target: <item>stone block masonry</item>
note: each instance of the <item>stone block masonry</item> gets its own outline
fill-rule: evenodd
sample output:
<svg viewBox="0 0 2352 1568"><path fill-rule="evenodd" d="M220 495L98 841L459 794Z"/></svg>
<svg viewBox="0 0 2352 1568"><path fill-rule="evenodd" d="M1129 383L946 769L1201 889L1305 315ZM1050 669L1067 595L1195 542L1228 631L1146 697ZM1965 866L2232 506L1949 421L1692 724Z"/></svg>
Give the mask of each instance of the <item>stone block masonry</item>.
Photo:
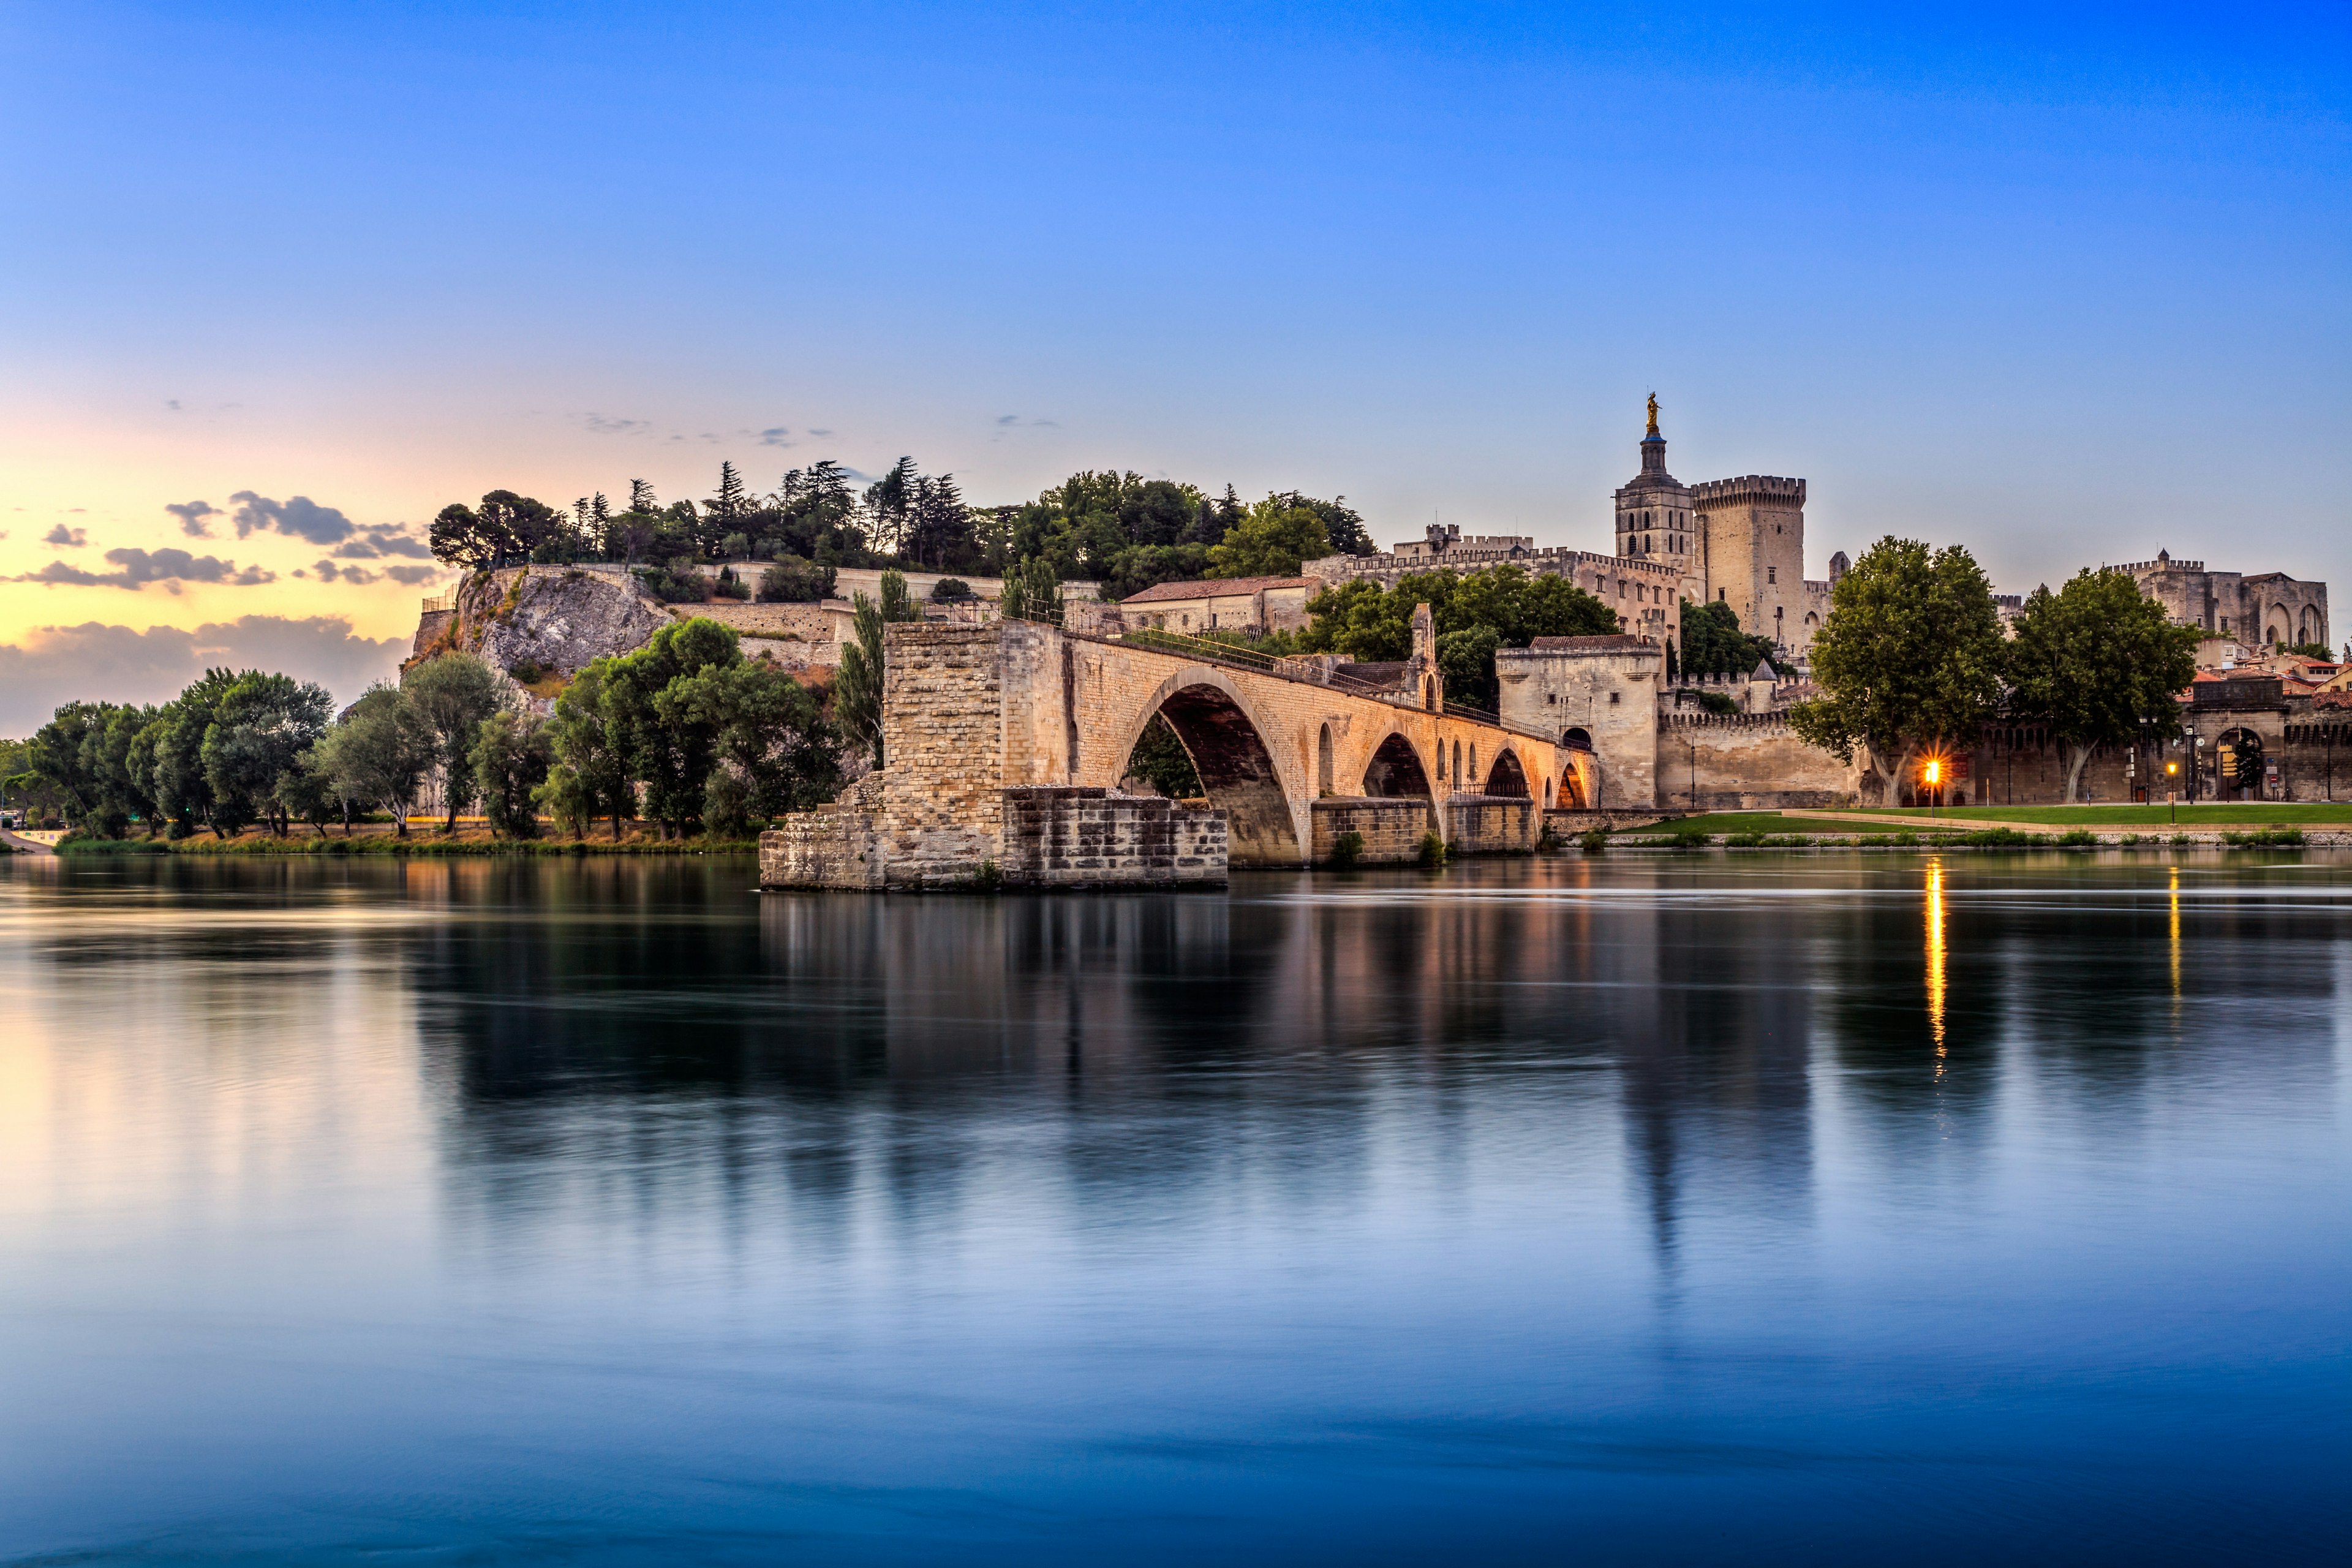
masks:
<svg viewBox="0 0 2352 1568"><path fill-rule="evenodd" d="M761 842L765 885L913 889L969 887L992 880L1013 886L1147 886L1223 881L1228 864L1298 867L1328 858L1334 813L1316 810L1318 801L1364 795L1351 805L1377 859L1417 854L1423 833L1460 838L1463 852L1529 848L1538 804L1553 799L1570 762L1551 740L1431 707L1367 696L1279 672L1024 622L895 625L887 633L882 729L884 764L828 808L791 817ZM1136 739L1154 712L1165 716L1184 744L1209 799L1206 808L1119 792Z"/></svg>
<svg viewBox="0 0 2352 1568"><path fill-rule="evenodd" d="M1334 859L1339 837L1353 831L1362 839L1358 863L1368 865L1412 863L1419 858L1423 838L1434 829L1434 818L1425 799L1355 797L1320 799L1313 803L1313 858L1318 865L1328 865Z"/></svg>

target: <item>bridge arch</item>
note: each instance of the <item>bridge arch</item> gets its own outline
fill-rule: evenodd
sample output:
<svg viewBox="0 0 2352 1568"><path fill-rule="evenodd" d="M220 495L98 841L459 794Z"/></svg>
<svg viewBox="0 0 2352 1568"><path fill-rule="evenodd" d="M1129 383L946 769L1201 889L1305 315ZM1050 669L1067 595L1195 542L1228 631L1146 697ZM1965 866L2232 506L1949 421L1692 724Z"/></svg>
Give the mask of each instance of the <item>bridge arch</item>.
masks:
<svg viewBox="0 0 2352 1568"><path fill-rule="evenodd" d="M1236 866L1300 865L1306 860L1295 804L1307 793L1286 781L1267 736L1273 733L1227 673L1210 666L1194 666L1170 675L1128 725L1117 764L1122 767L1154 714L1164 717L1184 747L1211 804L1227 812L1229 862Z"/></svg>
<svg viewBox="0 0 2352 1568"><path fill-rule="evenodd" d="M1489 796L1517 798L1528 798L1532 793L1528 773L1515 748L1506 746L1497 752L1481 786L1481 793Z"/></svg>

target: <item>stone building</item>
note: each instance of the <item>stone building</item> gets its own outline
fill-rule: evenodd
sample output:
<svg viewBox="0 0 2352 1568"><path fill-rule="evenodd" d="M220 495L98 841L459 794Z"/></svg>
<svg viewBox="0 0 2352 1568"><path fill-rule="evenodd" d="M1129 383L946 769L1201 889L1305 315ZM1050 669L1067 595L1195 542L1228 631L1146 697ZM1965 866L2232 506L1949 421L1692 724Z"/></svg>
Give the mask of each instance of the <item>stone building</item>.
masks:
<svg viewBox="0 0 2352 1568"><path fill-rule="evenodd" d="M1458 527L1432 525L1423 541L1400 542L1388 552L1366 557L1335 556L1307 563L1304 571L1332 584L1369 575L1391 588L1407 573L1447 567L1466 571L1505 563L1570 579L1615 609L1622 633L1672 645L1680 641L1680 599L1726 604L1748 633L1770 637L1790 658L1801 658L1827 613L1831 588L1847 566L1843 553L1832 558L1827 581L1803 577L1805 480L1758 474L1685 486L1669 472L1654 397L1636 477L1615 492L1613 553L1537 547L1531 536L1461 536Z"/></svg>
<svg viewBox="0 0 2352 1568"><path fill-rule="evenodd" d="M1126 626L1181 633L1218 630L1244 631L1252 635L1302 628L1307 624L1307 600L1325 584L1319 577L1261 577L1162 583L1121 601L1119 608Z"/></svg>
<svg viewBox="0 0 2352 1568"><path fill-rule="evenodd" d="M1501 719L1507 727L1547 733L1570 750L1591 753L1598 763L1592 798L1563 803L1589 809L1649 806L1654 799L1654 768L1664 649L1659 640L1628 635L1536 637L1528 647L1498 649L1496 655Z"/></svg>
<svg viewBox="0 0 2352 1568"><path fill-rule="evenodd" d="M2202 561L2176 561L2161 549L2155 560L2124 564L2119 569L2132 574L2144 595L2162 605L2177 623L2198 626L2208 633L2263 646L2330 643L2326 584L2299 581L2279 572L2251 575L2208 570Z"/></svg>

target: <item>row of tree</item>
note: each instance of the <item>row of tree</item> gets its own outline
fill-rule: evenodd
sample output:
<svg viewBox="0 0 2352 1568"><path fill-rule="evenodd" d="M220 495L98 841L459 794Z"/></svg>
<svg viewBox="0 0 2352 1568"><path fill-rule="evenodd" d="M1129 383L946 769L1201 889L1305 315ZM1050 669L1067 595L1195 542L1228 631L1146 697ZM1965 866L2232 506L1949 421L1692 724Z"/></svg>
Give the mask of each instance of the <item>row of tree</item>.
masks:
<svg viewBox="0 0 2352 1568"><path fill-rule="evenodd" d="M277 673L214 670L161 707L79 702L66 705L25 745L22 769L5 782L14 792L47 793L74 826L100 837L121 837L135 825L178 839L205 829L227 838L259 822L282 837L295 822L351 824L355 814L386 813L404 837L408 812L429 781L439 781L447 829L477 801L497 834L532 837L543 812L583 835L595 818L649 817L667 835L742 836L778 815L829 801L841 783L841 742L817 696L772 665L743 659L734 630L704 618L666 625L638 651L593 661L571 682L546 720L524 710L513 687L470 653L447 652L413 667L399 684L374 686L339 718L325 689Z"/></svg>
<svg viewBox="0 0 2352 1568"><path fill-rule="evenodd" d="M1860 750L1891 801L1913 760L1968 746L1983 726L1998 718L2042 725L2067 751L2066 800L2076 799L2082 771L2095 749L2179 731L2178 694L2194 681L2198 628L2176 625L2126 572L2085 569L2053 593L2044 584L2029 596L2006 636L1986 576L1968 551L1886 537L1866 552L1833 588L1831 610L1811 648L1812 677L1823 694L1791 710L1790 721L1800 735L1848 761Z"/></svg>
<svg viewBox="0 0 2352 1568"><path fill-rule="evenodd" d="M1499 648L1528 647L1536 637L1608 635L1621 630L1618 616L1605 602L1559 575L1531 574L1522 567L1507 564L1467 573L1445 570L1404 574L1391 590L1369 578L1357 578L1319 593L1308 601L1309 625L1292 640L1297 651L1337 653L1358 661L1401 661L1412 654L1412 619L1420 603L1431 605L1436 637L1436 653L1448 701L1492 710L1498 692L1495 657Z"/></svg>
<svg viewBox="0 0 2352 1568"><path fill-rule="evenodd" d="M1190 578L1296 574L1302 561L1335 552L1370 553L1372 545L1360 515L1344 503L1285 491L1244 506L1229 484L1218 499L1190 484L1118 472L1081 472L1019 505L975 508L965 502L953 475L925 475L904 457L879 479L858 489L848 470L830 459L786 473L774 492L754 496L731 463L722 463L717 491L703 501L661 502L647 481L633 480L625 504L616 509L602 492L578 499L568 510L503 489L444 508L430 526L430 546L438 560L465 569L597 560L626 563L762 559L823 571L841 566L892 566L1002 576L1024 561L1043 560L1061 580L1093 578L1115 599L1162 582ZM777 579L797 591L804 578Z"/></svg>

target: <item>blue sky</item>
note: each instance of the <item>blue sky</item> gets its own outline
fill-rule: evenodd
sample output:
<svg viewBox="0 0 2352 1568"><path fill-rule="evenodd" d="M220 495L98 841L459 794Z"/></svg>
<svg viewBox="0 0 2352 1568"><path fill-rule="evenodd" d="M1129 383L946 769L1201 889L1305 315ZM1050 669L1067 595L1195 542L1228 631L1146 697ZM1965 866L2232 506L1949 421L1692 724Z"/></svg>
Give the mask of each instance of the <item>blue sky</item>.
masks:
<svg viewBox="0 0 2352 1568"><path fill-rule="evenodd" d="M166 504L303 495L365 527L408 522L498 485L560 500L649 477L665 496L707 494L722 457L761 483L824 455L871 470L908 451L984 501L1023 498L1080 466L1349 496L1386 540L1432 517L1608 549L1608 489L1633 473L1642 395L1656 389L1682 479L1777 471L1811 480L1811 571L1889 531L1969 543L2009 589L2167 546L2221 564L2352 583L2347 513L2350 353L2347 13L2313 9L1744 10L1439 6L67 5L30 3L0 13L1 256L0 555L13 576L115 549L214 548L242 577L165 588L0 583L0 639L61 624L227 626L245 616L342 617L378 638L413 620L415 584L317 580L307 542L268 532L193 546ZM64 521L86 545L42 543Z"/></svg>

